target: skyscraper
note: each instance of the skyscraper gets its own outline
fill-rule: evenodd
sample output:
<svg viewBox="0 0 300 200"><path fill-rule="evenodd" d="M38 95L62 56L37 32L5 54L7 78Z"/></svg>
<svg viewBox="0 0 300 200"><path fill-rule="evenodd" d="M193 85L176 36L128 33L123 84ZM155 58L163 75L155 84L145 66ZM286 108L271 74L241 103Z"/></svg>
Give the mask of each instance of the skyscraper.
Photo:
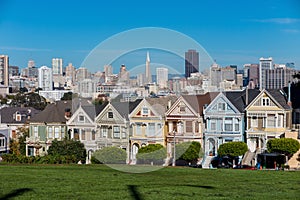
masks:
<svg viewBox="0 0 300 200"><path fill-rule="evenodd" d="M199 72L199 53L195 50L187 50L189 51L185 52L185 78L190 77L191 72L192 73Z"/></svg>
<svg viewBox="0 0 300 200"><path fill-rule="evenodd" d="M43 66L38 69L38 82L39 88L40 88L45 91L52 91L53 89L53 80L52 69L47 67L48 66Z"/></svg>
<svg viewBox="0 0 300 200"><path fill-rule="evenodd" d="M63 60L60 58L53 58L52 61L52 71L54 75L63 75Z"/></svg>
<svg viewBox="0 0 300 200"><path fill-rule="evenodd" d="M271 69L273 69L273 61L272 57L266 58L262 58L264 57L260 58L259 69L259 86L260 90L267 88L266 87L266 70Z"/></svg>
<svg viewBox="0 0 300 200"><path fill-rule="evenodd" d="M145 77L146 83L150 83L152 82L152 78L150 66L150 59L149 52L147 52L146 63L146 68Z"/></svg>
<svg viewBox="0 0 300 200"><path fill-rule="evenodd" d="M157 84L158 84L160 88L165 88L167 87L168 75L168 69L166 68L157 68L156 70L157 80Z"/></svg>
<svg viewBox="0 0 300 200"><path fill-rule="evenodd" d="M9 57L6 55L0 55L0 84L5 85L3 86L8 86L9 84Z"/></svg>

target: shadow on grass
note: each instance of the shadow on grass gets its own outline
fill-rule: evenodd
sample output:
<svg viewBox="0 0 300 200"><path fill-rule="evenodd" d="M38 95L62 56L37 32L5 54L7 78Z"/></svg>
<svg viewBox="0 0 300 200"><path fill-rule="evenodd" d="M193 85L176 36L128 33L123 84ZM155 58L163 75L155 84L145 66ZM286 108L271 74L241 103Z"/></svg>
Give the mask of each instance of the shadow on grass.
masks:
<svg viewBox="0 0 300 200"><path fill-rule="evenodd" d="M179 186L193 187L199 188L210 189L214 189L216 188L212 186L198 185L194 185L188 184L186 185L181 185Z"/></svg>
<svg viewBox="0 0 300 200"><path fill-rule="evenodd" d="M137 186L135 185L128 185L128 189L129 189L133 198L133 199L138 200L142 200L143 199L141 195L137 190Z"/></svg>
<svg viewBox="0 0 300 200"><path fill-rule="evenodd" d="M34 191L30 188L21 188L19 189L13 190L13 191L5 195L0 197L0 200L4 200L13 199L13 198L21 195L27 192Z"/></svg>

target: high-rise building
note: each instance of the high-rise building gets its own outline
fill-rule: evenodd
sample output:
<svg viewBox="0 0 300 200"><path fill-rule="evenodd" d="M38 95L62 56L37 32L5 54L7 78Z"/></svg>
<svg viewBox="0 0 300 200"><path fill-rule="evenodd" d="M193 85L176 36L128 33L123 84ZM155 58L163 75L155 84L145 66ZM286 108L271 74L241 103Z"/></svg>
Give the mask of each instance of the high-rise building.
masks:
<svg viewBox="0 0 300 200"><path fill-rule="evenodd" d="M8 86L9 84L9 57L6 55L0 55L0 84L5 85L3 86Z"/></svg>
<svg viewBox="0 0 300 200"><path fill-rule="evenodd" d="M74 84L73 83L75 80L76 74L76 70L74 66L73 67L72 63L69 63L67 67L66 65L66 74L65 74L67 82L69 82L70 84Z"/></svg>
<svg viewBox="0 0 300 200"><path fill-rule="evenodd" d="M121 82L125 83L129 83L129 73L126 69L126 67L123 63L120 68L119 77L118 76L119 80L119 84Z"/></svg>
<svg viewBox="0 0 300 200"><path fill-rule="evenodd" d="M191 73L194 73L199 72L199 53L195 50L187 50L189 51L185 52L185 78L190 77Z"/></svg>
<svg viewBox="0 0 300 200"><path fill-rule="evenodd" d="M210 67L210 82L211 86L214 86L218 88L221 81L222 81L221 72L221 67L217 64L216 63L214 64Z"/></svg>
<svg viewBox="0 0 300 200"><path fill-rule="evenodd" d="M259 64L250 64L249 68L248 79L250 83L251 81L251 86L252 84L254 88L258 88L259 84Z"/></svg>
<svg viewBox="0 0 300 200"><path fill-rule="evenodd" d="M273 69L273 61L272 57L266 58L262 58L264 57L260 58L259 69L259 86L260 90L267 88L266 87L266 70L271 69Z"/></svg>
<svg viewBox="0 0 300 200"><path fill-rule="evenodd" d="M147 52L146 63L146 68L145 77L146 83L150 83L152 82L152 78L150 66L150 57L149 52Z"/></svg>
<svg viewBox="0 0 300 200"><path fill-rule="evenodd" d="M268 89L281 89L285 87L288 87L289 82L294 82L293 74L294 75L296 74L300 71L297 71L297 70L284 67L281 68L269 69L266 70L266 84L265 88Z"/></svg>
<svg viewBox="0 0 300 200"><path fill-rule="evenodd" d="M56 74L63 75L63 62L62 58L53 58L52 61L52 70L53 74Z"/></svg>
<svg viewBox="0 0 300 200"><path fill-rule="evenodd" d="M18 76L19 74L19 67L17 66L9 66L9 77L14 76Z"/></svg>
<svg viewBox="0 0 300 200"><path fill-rule="evenodd" d="M88 76L88 72L87 68L81 67L80 68L76 70L76 81L79 82L84 80L85 79L89 78Z"/></svg>
<svg viewBox="0 0 300 200"><path fill-rule="evenodd" d="M157 68L156 70L157 84L158 84L160 88L165 88L167 87L168 75L168 69L166 68Z"/></svg>
<svg viewBox="0 0 300 200"><path fill-rule="evenodd" d="M38 84L39 88L40 88L45 91L52 91L53 89L53 84L52 82L53 78L52 69L46 66L43 66L38 69Z"/></svg>
<svg viewBox="0 0 300 200"><path fill-rule="evenodd" d="M36 67L35 66L35 61L33 60L29 60L28 63L28 68Z"/></svg>

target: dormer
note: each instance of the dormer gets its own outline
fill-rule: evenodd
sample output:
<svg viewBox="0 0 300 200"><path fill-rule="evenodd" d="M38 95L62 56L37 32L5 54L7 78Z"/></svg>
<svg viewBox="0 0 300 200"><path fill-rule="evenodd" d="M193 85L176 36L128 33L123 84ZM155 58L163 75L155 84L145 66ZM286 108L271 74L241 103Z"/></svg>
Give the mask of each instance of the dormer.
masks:
<svg viewBox="0 0 300 200"><path fill-rule="evenodd" d="M16 111L15 115L14 118L15 116L15 121L16 121L20 122L22 119L22 117L19 111Z"/></svg>

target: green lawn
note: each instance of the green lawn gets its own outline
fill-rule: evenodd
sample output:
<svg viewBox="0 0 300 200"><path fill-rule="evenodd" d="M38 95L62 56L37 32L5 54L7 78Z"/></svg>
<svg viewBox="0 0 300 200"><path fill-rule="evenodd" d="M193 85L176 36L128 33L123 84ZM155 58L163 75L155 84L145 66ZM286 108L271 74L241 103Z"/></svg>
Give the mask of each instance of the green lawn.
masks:
<svg viewBox="0 0 300 200"><path fill-rule="evenodd" d="M106 166L98 165L0 165L0 199L7 199L11 198L18 199L123 199L209 199L300 199L300 171L258 171L223 169L211 170L192 168L174 168L170 167L147 173L128 173L117 171Z"/></svg>

